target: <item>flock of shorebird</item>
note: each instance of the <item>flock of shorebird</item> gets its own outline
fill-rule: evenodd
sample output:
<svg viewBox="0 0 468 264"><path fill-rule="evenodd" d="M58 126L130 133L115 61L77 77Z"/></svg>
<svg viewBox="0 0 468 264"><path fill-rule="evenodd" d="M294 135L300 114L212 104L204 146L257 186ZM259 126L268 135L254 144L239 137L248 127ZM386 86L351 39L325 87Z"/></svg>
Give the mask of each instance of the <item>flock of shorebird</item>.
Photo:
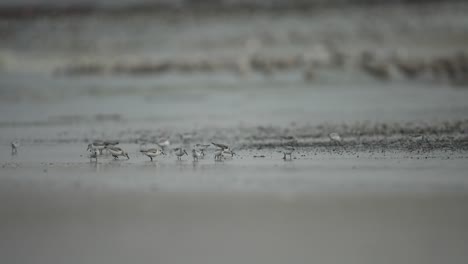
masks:
<svg viewBox="0 0 468 264"><path fill-rule="evenodd" d="M112 155L116 161L120 157L125 157L130 160L128 153L118 146L119 142L117 141L105 141L97 140L87 145L87 149L91 154L89 155L90 159L94 159L97 161L99 155L102 155L104 150ZM170 145L170 141L167 139L154 144L158 147L146 148L142 144L140 147L140 153L150 158L150 161L159 156L166 155L166 150ZM215 161L220 161L224 160L228 157L232 158L235 154L228 145L212 142L211 144L216 147L214 154ZM196 144L192 151L192 155L193 161L197 161L200 159L205 157L206 150L210 147L210 144ZM181 147L171 149L179 161L185 155L189 155L185 149Z"/></svg>
<svg viewBox="0 0 468 264"><path fill-rule="evenodd" d="M117 161L121 156L130 159L129 153L120 147L118 147L119 141L109 140L110 141L96 140L87 145L87 151L90 152L89 156L90 160L94 160L97 162L99 156L105 151L111 155ZM195 162L204 157L208 148L212 145L216 148L214 152L214 161L222 161L232 157L237 154L227 145L219 143L211 142L211 144L194 144L195 148L192 149L192 157L194 162ZM164 139L154 144L158 147L146 148L144 144L140 145L140 153L148 157L152 162L154 158L166 154L165 150L171 145L169 139ZM296 150L297 140L295 137L282 137L290 142L282 145L283 160L287 160L288 155L290 160L292 160L292 153ZM172 148L172 151L179 161L185 155L190 156L183 147ZM341 136L337 133L330 133L328 136L331 141L337 144L340 144L342 140ZM19 142L15 140L16 141L11 142L11 151L12 155L17 155L19 146L20 146ZM188 140L182 140L185 142Z"/></svg>
<svg viewBox="0 0 468 264"><path fill-rule="evenodd" d="M195 144L191 154L194 162L205 157L207 149L212 145L216 148L214 152L214 161L222 161L232 157L237 154L227 145L219 143L211 142L211 144ZM89 144L87 150L91 152L90 158L97 161L98 155L102 154L102 150L106 150L117 160L120 156L129 158L128 153L121 148L116 146L119 142L115 141L101 141L99 140ZM140 152L151 159L150 161L159 156L166 155L165 151L170 145L170 141L167 139L155 143L157 147L153 148L144 148L144 144L140 146ZM297 140L295 137L282 137L289 142L286 144L282 144L283 160L292 160L292 153L296 150ZM185 155L190 156L185 149L181 147L171 149L179 161ZM342 140L341 136L338 133L334 132L328 135L330 141L336 144L341 144ZM185 144L189 139L189 137L180 137Z"/></svg>

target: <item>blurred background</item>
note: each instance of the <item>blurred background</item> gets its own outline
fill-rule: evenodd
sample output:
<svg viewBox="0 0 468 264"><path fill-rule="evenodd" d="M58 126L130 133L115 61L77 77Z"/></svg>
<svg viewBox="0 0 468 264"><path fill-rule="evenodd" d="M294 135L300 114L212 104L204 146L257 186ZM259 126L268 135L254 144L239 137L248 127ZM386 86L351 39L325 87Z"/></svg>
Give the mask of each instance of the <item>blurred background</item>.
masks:
<svg viewBox="0 0 468 264"><path fill-rule="evenodd" d="M106 120L159 124L163 127L186 125L185 130L196 125L235 126L240 125L288 125L292 122L318 124L363 121L426 121L461 118L466 115L467 59L468 20L465 15L468 7L464 1L278 1L52 1L0 1L0 97L2 101L0 124L29 124L33 122L93 122L99 127Z"/></svg>

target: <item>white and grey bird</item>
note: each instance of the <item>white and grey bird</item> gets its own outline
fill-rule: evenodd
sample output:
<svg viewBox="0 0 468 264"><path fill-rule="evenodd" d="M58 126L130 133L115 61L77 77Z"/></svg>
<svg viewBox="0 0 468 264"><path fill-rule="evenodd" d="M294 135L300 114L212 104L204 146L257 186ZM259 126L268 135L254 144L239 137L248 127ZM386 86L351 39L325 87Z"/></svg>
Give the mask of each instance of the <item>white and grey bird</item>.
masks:
<svg viewBox="0 0 468 264"><path fill-rule="evenodd" d="M128 153L124 151L124 150L119 147L109 147L105 148L107 149L114 158L114 159L118 159L119 156L126 157L128 158L126 159L130 159Z"/></svg>
<svg viewBox="0 0 468 264"><path fill-rule="evenodd" d="M17 154L19 146L19 142L15 140L16 141L11 142L11 153L14 154L12 155Z"/></svg>
<svg viewBox="0 0 468 264"><path fill-rule="evenodd" d="M341 143L342 139L340 135L338 133L334 132L332 134L331 132L328 136L331 141L337 143Z"/></svg>
<svg viewBox="0 0 468 264"><path fill-rule="evenodd" d="M232 158L235 154L232 150L228 149L217 149L215 152L214 157L215 161L219 161L224 160L227 158Z"/></svg>
<svg viewBox="0 0 468 264"><path fill-rule="evenodd" d="M289 154L289 159L292 160L292 154L295 150L296 149L292 146L284 146L282 151L284 155L283 158L285 161L286 159L286 158Z"/></svg>
<svg viewBox="0 0 468 264"><path fill-rule="evenodd" d="M197 151L196 149L192 149L192 156L194 161L198 161L200 157L204 156L203 155L201 151Z"/></svg>
<svg viewBox="0 0 468 264"><path fill-rule="evenodd" d="M188 155L185 149L181 148L175 148L174 150L178 160L181 160L181 157L184 155Z"/></svg>
<svg viewBox="0 0 468 264"><path fill-rule="evenodd" d="M218 148L215 152L214 155L215 162L216 161L220 161L224 159L225 155L224 151L230 151L228 146L224 144L211 142L211 144L212 144Z"/></svg>
<svg viewBox="0 0 468 264"><path fill-rule="evenodd" d="M105 147L104 150L101 151L102 154L102 151L107 150L108 153L110 151L106 148L111 147L117 147L115 146L119 144L119 141L115 140L110 140L106 141L103 141Z"/></svg>
<svg viewBox="0 0 468 264"><path fill-rule="evenodd" d="M99 151L99 152L101 155L103 150L106 146L104 142L105 141L97 140L89 144L88 143L87 151L93 152L95 150Z"/></svg>
<svg viewBox="0 0 468 264"><path fill-rule="evenodd" d="M215 161L219 161L223 160L223 150L221 149L217 149L214 154L214 159Z"/></svg>
<svg viewBox="0 0 468 264"><path fill-rule="evenodd" d="M212 142L213 145L217 147L224 152L222 152L222 155L227 156L231 155L229 156L233 157L235 154L232 150L232 149L228 148L230 147L224 144L216 143Z"/></svg>
<svg viewBox="0 0 468 264"><path fill-rule="evenodd" d="M167 155L160 149L156 148L153 148L149 149L144 149L140 150L140 152L149 157L152 162L153 160L153 158L162 155Z"/></svg>

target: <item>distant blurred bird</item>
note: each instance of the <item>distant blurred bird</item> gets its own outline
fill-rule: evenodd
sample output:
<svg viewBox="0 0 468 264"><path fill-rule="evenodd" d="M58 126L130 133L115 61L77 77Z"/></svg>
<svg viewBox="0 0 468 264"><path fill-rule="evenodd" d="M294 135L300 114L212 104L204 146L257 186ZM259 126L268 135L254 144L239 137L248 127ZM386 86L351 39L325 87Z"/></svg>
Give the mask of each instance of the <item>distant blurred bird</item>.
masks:
<svg viewBox="0 0 468 264"><path fill-rule="evenodd" d="M161 149L153 148L151 149L144 149L140 150L140 152L149 157L152 162L153 160L153 158L160 155L165 155L165 154Z"/></svg>
<svg viewBox="0 0 468 264"><path fill-rule="evenodd" d="M289 159L292 160L292 154L295 150L296 149L292 146L284 146L283 149L283 155L284 153L283 159L286 160L286 156L289 155Z"/></svg>
<svg viewBox="0 0 468 264"><path fill-rule="evenodd" d="M110 140L108 141L103 141L104 146L104 150L107 150L108 151L107 147L114 147L119 144L119 141L115 140Z"/></svg>
<svg viewBox="0 0 468 264"><path fill-rule="evenodd" d="M235 153L230 150L226 149L225 150L221 149L217 149L214 154L214 157L215 161L221 161L227 158L227 157L231 157L232 158Z"/></svg>
<svg viewBox="0 0 468 264"><path fill-rule="evenodd" d="M97 150L93 150L93 151L89 156L91 162L93 158L94 160L95 158L96 163L98 159L98 154Z"/></svg>
<svg viewBox="0 0 468 264"><path fill-rule="evenodd" d="M224 150L219 148L215 151L214 156L215 161L221 161L230 158L232 158L235 154L232 150L226 149Z"/></svg>
<svg viewBox="0 0 468 264"><path fill-rule="evenodd" d="M339 144L340 142L341 144L342 139L340 135L338 133L334 132L332 134L331 132L328 136L331 141Z"/></svg>
<svg viewBox="0 0 468 264"><path fill-rule="evenodd" d="M95 140L90 144L88 144L87 151L93 152L94 150L98 150L100 155L101 153L102 155L102 150L106 147L106 143L105 145L104 141L99 140Z"/></svg>
<svg viewBox="0 0 468 264"><path fill-rule="evenodd" d="M215 153L215 160L221 160L227 156L229 156L233 157L235 153L226 145L225 144L217 143L212 142L213 145L219 148L217 150Z"/></svg>
<svg viewBox="0 0 468 264"><path fill-rule="evenodd" d="M19 142L15 140L16 141L11 142L11 149L12 149L11 151L12 155L18 154L17 153L19 145Z"/></svg>
<svg viewBox="0 0 468 264"><path fill-rule="evenodd" d="M196 144L195 147L198 148L199 151L201 152L202 156L205 156L205 153L206 149L211 145L207 144Z"/></svg>
<svg viewBox="0 0 468 264"><path fill-rule="evenodd" d="M200 151L198 151L194 149L192 149L192 156L194 161L198 161L199 158L202 157L202 152Z"/></svg>
<svg viewBox="0 0 468 264"><path fill-rule="evenodd" d="M214 154L214 157L215 161L219 161L222 160L222 154L223 150L221 149L217 149Z"/></svg>
<svg viewBox="0 0 468 264"><path fill-rule="evenodd" d="M230 149L226 149L222 151L222 154L224 158L231 157L231 158L236 154Z"/></svg>

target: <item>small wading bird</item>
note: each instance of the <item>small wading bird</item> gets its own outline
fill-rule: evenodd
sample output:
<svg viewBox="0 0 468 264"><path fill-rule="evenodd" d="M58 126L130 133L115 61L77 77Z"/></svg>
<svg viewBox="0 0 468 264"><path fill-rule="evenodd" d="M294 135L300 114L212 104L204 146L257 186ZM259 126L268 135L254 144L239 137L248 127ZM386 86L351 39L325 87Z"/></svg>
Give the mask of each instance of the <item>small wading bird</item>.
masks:
<svg viewBox="0 0 468 264"><path fill-rule="evenodd" d="M140 152L149 157L152 162L153 160L153 158L158 156L161 155L167 155L160 149L153 148L151 149L144 149L140 150Z"/></svg>
<svg viewBox="0 0 468 264"><path fill-rule="evenodd" d="M17 154L19 145L18 141L14 140L16 141L11 142L11 154L13 155Z"/></svg>
<svg viewBox="0 0 468 264"><path fill-rule="evenodd" d="M98 154L97 150L93 150L93 152L89 155L90 161L91 163L92 159L95 159L95 162L99 161L98 160Z"/></svg>
<svg viewBox="0 0 468 264"><path fill-rule="evenodd" d="M217 149L215 152L214 157L215 161L221 161L223 158L223 150L221 149Z"/></svg>
<svg viewBox="0 0 468 264"><path fill-rule="evenodd" d="M229 157L230 158L232 158L235 153L228 149L223 150L221 149L217 149L215 152L214 159L215 157L215 161L220 161Z"/></svg>
<svg viewBox="0 0 468 264"><path fill-rule="evenodd" d="M122 148L116 147L110 147L106 148L114 158L115 159L117 160L119 156L126 157L128 158L126 159L130 159L128 153L121 149Z"/></svg>
<svg viewBox="0 0 468 264"><path fill-rule="evenodd" d="M175 148L174 150L178 160L181 160L181 157L184 155L188 155L185 149L181 148Z"/></svg>
<svg viewBox="0 0 468 264"><path fill-rule="evenodd" d="M102 154L102 151L106 146L104 142L105 141L97 140L89 144L88 143L87 151L88 151L92 152L96 150L99 151L99 154Z"/></svg>
<svg viewBox="0 0 468 264"><path fill-rule="evenodd" d="M283 149L283 154L284 154L283 158L285 161L288 154L289 156L289 160L292 160L292 154L295 150L296 149L292 146L284 146Z"/></svg>
<svg viewBox="0 0 468 264"><path fill-rule="evenodd" d="M201 151L198 151L194 149L192 149L192 156L194 161L198 161L200 157L204 156L203 155Z"/></svg>
<svg viewBox="0 0 468 264"><path fill-rule="evenodd" d="M226 157L228 156L233 157L235 153L226 145L224 144L216 143L212 142L212 144L218 148L215 152L214 158L216 159L214 160L221 160Z"/></svg>
<svg viewBox="0 0 468 264"><path fill-rule="evenodd" d="M330 133L328 136L331 141L335 143L339 144L343 141L342 140L341 136L337 133L333 132L334 133Z"/></svg>
<svg viewBox="0 0 468 264"><path fill-rule="evenodd" d="M196 144L195 147L198 148L198 149L201 153L204 158L205 154L206 149L211 145L207 144Z"/></svg>

